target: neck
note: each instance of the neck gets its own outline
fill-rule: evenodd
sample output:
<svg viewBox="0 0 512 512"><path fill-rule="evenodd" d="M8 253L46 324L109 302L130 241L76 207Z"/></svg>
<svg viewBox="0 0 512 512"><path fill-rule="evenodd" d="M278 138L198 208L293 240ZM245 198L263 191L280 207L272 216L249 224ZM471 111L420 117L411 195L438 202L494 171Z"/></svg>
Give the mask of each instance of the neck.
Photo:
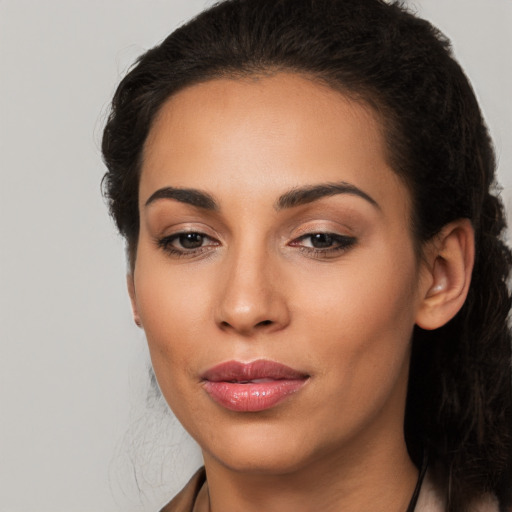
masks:
<svg viewBox="0 0 512 512"><path fill-rule="evenodd" d="M385 510L395 512L405 512L414 490L419 473L408 455L403 438L394 440L361 439L361 443L353 443L350 452L321 454L299 469L273 475L267 472L237 471L224 466L213 458L205 454L205 463L209 491L203 495L210 500L210 512L254 512L264 510L268 512L311 512L319 510L327 512L335 511L366 512L370 510Z"/></svg>

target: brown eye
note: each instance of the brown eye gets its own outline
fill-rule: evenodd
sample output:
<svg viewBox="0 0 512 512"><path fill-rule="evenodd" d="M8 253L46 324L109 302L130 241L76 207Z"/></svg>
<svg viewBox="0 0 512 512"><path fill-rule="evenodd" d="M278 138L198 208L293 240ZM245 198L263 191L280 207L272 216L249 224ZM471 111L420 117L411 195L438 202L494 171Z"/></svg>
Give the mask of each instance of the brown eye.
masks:
<svg viewBox="0 0 512 512"><path fill-rule="evenodd" d="M201 232L191 232L178 233L156 240L157 245L167 253L172 256L195 256L211 250L220 245L219 241Z"/></svg>
<svg viewBox="0 0 512 512"><path fill-rule="evenodd" d="M316 233L309 236L311 242L311 246L319 249L332 247L335 242L334 238L330 234L324 233Z"/></svg>
<svg viewBox="0 0 512 512"><path fill-rule="evenodd" d="M344 235L340 235L333 233L325 233L319 232L317 233L311 233L301 237L292 243L292 245L301 246L307 248L320 250L339 249L346 248L354 244L356 240L352 237Z"/></svg>
<svg viewBox="0 0 512 512"><path fill-rule="evenodd" d="M294 240L289 244L293 247L298 247L305 255L317 258L332 258L342 254L356 244L357 241L355 237L326 232L318 232L304 235L299 238Z"/></svg>
<svg viewBox="0 0 512 512"><path fill-rule="evenodd" d="M177 237L177 241L182 248L187 249L195 249L199 248L204 244L205 236L199 233L183 233Z"/></svg>

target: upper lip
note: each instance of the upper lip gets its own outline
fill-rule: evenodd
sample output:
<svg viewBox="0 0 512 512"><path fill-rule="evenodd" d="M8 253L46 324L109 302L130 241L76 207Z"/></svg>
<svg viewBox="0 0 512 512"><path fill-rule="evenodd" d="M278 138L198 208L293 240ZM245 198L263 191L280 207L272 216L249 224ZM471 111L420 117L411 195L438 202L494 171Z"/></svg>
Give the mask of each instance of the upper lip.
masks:
<svg viewBox="0 0 512 512"><path fill-rule="evenodd" d="M228 361L215 366L209 369L202 375L202 379L211 382L221 382L225 381L232 382L248 382L261 379L278 380L295 380L309 378L308 374L301 372L283 364L268 360L262 359L247 363L236 361Z"/></svg>

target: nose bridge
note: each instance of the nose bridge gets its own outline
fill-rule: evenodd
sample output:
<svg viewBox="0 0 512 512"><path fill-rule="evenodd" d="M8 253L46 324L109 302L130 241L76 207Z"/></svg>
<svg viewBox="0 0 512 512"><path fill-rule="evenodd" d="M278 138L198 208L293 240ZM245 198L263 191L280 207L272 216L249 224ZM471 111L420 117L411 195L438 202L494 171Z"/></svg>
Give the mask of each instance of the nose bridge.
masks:
<svg viewBox="0 0 512 512"><path fill-rule="evenodd" d="M289 316L286 304L285 294L279 288L276 277L277 255L273 255L267 248L265 244L254 240L246 240L229 248L221 277L223 285L219 287L220 294L217 313L217 323L221 328L234 330L241 334L248 335L264 330L269 331L280 329L288 323Z"/></svg>

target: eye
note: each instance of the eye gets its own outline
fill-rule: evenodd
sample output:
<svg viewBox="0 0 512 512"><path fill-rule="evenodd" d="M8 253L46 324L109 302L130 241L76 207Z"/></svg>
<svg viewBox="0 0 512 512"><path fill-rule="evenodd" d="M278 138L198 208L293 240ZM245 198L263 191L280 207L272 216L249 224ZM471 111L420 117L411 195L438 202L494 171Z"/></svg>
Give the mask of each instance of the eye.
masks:
<svg viewBox="0 0 512 512"><path fill-rule="evenodd" d="M191 256L196 255L219 245L218 241L201 232L183 232L170 235L157 240L157 245L169 254L179 256Z"/></svg>
<svg viewBox="0 0 512 512"><path fill-rule="evenodd" d="M323 249L333 247L336 243L335 236L327 233L317 233L308 235L301 240L305 241L309 241L311 247L319 249Z"/></svg>
<svg viewBox="0 0 512 512"><path fill-rule="evenodd" d="M356 243L356 238L349 236L323 232L317 232L304 235L291 242L289 245L300 248L305 253L313 256L326 257L333 256L347 250Z"/></svg>
<svg viewBox="0 0 512 512"><path fill-rule="evenodd" d="M177 242L182 248L187 249L196 249L202 246L206 238L203 234L199 233L185 233L179 235L175 238L175 242Z"/></svg>

